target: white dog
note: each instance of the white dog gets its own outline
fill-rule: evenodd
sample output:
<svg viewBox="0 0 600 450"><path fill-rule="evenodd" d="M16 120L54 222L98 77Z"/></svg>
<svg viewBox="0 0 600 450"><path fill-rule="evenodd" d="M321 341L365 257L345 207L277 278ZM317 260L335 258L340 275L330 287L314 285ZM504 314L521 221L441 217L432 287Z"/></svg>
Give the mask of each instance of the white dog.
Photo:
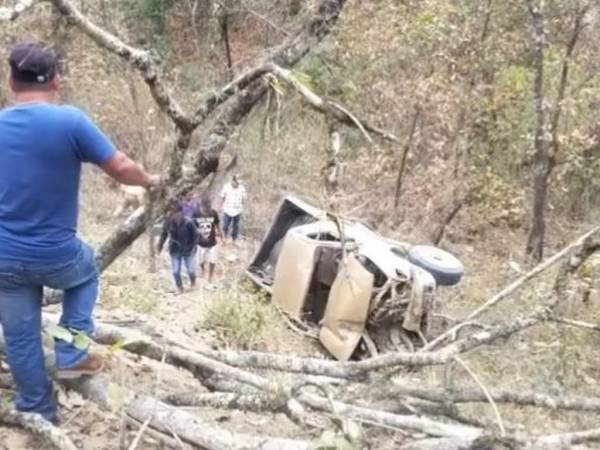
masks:
<svg viewBox="0 0 600 450"><path fill-rule="evenodd" d="M135 186L128 186L119 184L115 186L122 199L120 203L114 211L113 213L113 217L118 217L128 212L132 212L143 205L146 201L146 191L143 187ZM182 177L190 177L196 170L192 167L184 164L182 167Z"/></svg>
<svg viewBox="0 0 600 450"><path fill-rule="evenodd" d="M142 206L145 202L146 190L145 188L137 186L118 185L118 190L121 195L122 199L120 203L113 213L113 217L118 217L122 215L126 212L133 211Z"/></svg>

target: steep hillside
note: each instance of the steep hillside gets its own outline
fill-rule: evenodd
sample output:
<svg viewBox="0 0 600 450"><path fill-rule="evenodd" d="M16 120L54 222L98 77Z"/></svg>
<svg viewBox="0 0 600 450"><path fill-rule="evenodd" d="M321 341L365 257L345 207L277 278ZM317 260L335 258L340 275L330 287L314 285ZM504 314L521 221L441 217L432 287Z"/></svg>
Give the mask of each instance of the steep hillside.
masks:
<svg viewBox="0 0 600 450"><path fill-rule="evenodd" d="M296 91L280 80L270 79L270 90L231 136L221 161L221 169L234 158L250 196L242 227L242 245L222 247L215 292L204 283L180 296L175 295L167 254L159 254L152 269L148 235L144 234L103 274L102 289L96 316L99 321L140 330L191 350L254 350L330 360L330 356L315 338L315 330L283 315L246 279L244 270L257 249L283 195L294 194L324 208L334 204L338 215L360 219L385 236L415 244L433 243L454 254L465 264L465 277L457 287L439 289L433 318L436 331L452 326L534 265L523 253L530 222L534 120L529 19L523 2L467 1L455 6L443 1L349 0L336 31L292 71L305 86L345 107L362 120L397 137L388 141L371 134L372 142L355 127L341 126L340 183L333 198L327 190L325 173L333 121L310 107ZM161 58L165 77L183 106L191 111L201 98L250 66L256 57L271 49L312 14L312 2L302 2L298 14L290 14L291 2L253 2L247 7L233 8L228 34L233 66L228 68L219 18L197 15L192 28L188 2L120 1L85 5L88 16L110 31L140 47L154 47ZM40 39L61 43L68 56L64 101L81 107L97 120L119 147L154 172L165 173L174 140L174 127L157 107L138 73L53 13L47 5L41 5L0 30L2 48L22 39ZM517 390L586 397L598 397L598 330L568 326L553 319L460 357L463 361L435 367L393 369L379 383ZM596 77L598 29L591 26L581 39L571 69L571 83L559 129L561 149L550 183L547 222L546 255L554 254L597 222L599 147L595 114L600 96L600 82ZM127 352L124 343L95 347L108 358L107 376L118 386L159 398L175 393L209 393L189 371ZM109 393L115 408L107 412L72 391L60 393L66 432L80 449L127 448L141 424L126 429L122 391ZM597 427L596 413L478 402L455 411L461 422L482 425L497 431L498 416L510 432L543 435ZM288 419L284 406L266 414L238 409L189 407L184 409L215 426L250 434L317 440L324 430L337 429L338 413ZM95 168L85 169L81 202L80 235L85 241L98 246L124 219L113 214L123 195ZM553 296L558 269L553 266L471 324L477 331L517 320ZM600 260L593 256L574 276L553 315L592 324L600 321L597 273ZM559 18L570 11L562 2L551 2L547 62L548 104L553 106L571 22ZM369 449L395 449L407 441L407 433L393 428L374 428L365 420L359 422ZM0 427L0 449L49 448L20 430ZM384 405L386 400L353 385L346 392L358 403ZM217 117L202 127L190 146L197 150ZM254 372L291 384L294 377L260 369ZM137 448L165 448L148 433ZM195 191L201 195L210 181L206 179ZM0 100L10 97L3 88ZM58 313L59 305L45 308ZM302 382L319 383L310 377Z"/></svg>

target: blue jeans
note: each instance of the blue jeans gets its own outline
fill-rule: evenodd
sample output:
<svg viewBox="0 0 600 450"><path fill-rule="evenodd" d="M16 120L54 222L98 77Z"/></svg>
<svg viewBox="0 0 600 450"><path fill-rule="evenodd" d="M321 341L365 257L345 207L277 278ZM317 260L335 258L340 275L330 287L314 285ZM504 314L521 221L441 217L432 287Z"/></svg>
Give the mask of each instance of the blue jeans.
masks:
<svg viewBox="0 0 600 450"><path fill-rule="evenodd" d="M92 248L82 243L77 255L72 261L53 264L43 263L27 263L0 259L0 319L3 329L7 360L17 387L15 402L16 408L21 411L39 413L49 420L54 420L57 407L54 399L52 383L46 373L41 332L41 305L43 293L43 287L64 290L63 311L59 324L62 327L91 334L93 330L92 314L98 296L99 274ZM87 350L81 350L64 341L55 340L56 368L68 368L76 366L87 358Z"/></svg>
<svg viewBox="0 0 600 450"><path fill-rule="evenodd" d="M233 241L237 240L239 233L239 226L240 222L241 214L234 216L230 216L224 212L223 217L223 231L226 238L230 234L229 232L231 228L231 235Z"/></svg>
<svg viewBox="0 0 600 450"><path fill-rule="evenodd" d="M196 280L197 268L196 255L196 251L194 251L189 255L184 255L177 253L171 253L171 263L172 273L177 287L181 292L183 289L183 283L181 275L181 268L183 263L185 266L192 285L194 285Z"/></svg>

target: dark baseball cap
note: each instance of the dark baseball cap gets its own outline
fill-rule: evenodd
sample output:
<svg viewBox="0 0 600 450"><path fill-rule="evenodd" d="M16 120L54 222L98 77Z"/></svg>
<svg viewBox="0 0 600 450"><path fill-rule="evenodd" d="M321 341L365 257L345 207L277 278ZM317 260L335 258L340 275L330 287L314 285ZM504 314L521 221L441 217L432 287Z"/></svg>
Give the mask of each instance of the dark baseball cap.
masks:
<svg viewBox="0 0 600 450"><path fill-rule="evenodd" d="M50 82L55 76L57 72L57 56L55 52L52 48L44 46L38 43L19 43L13 47L9 59L12 79L18 82L36 84L45 84Z"/></svg>

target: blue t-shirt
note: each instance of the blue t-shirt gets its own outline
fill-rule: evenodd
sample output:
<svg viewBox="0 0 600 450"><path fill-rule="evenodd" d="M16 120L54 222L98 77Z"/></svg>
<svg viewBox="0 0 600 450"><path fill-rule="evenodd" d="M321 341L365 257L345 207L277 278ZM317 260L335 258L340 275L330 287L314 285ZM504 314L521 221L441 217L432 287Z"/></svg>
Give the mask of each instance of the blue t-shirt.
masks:
<svg viewBox="0 0 600 450"><path fill-rule="evenodd" d="M13 106L0 111L0 259L30 262L51 262L66 261L74 257L79 247L79 242L76 236L78 212L78 197L82 162L103 164L113 157L116 151L112 143L82 111L74 107L40 103Z"/></svg>

